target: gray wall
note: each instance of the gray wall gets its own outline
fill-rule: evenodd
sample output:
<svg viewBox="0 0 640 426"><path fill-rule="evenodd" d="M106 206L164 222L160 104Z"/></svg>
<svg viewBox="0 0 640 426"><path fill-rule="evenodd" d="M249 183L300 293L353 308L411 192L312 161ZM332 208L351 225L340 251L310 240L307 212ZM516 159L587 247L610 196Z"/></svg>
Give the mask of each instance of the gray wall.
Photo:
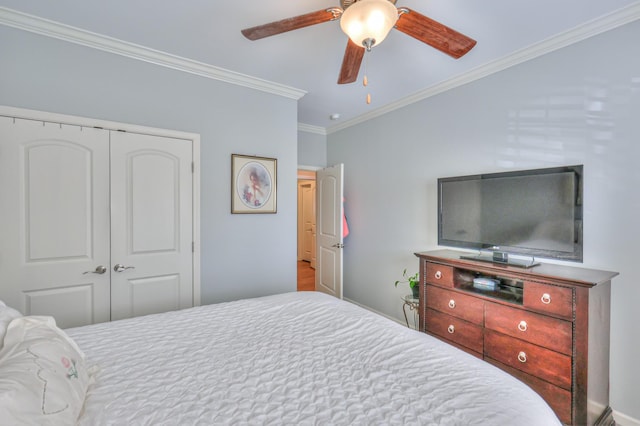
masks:
<svg viewBox="0 0 640 426"><path fill-rule="evenodd" d="M640 329L637 318L640 295L637 275L640 199L638 195L640 169L637 165L640 154L640 56L635 54L640 36L640 20L625 26L358 125L328 135L328 164L345 163L345 196L349 206L350 234L345 241L344 260L344 296L395 318L402 318L400 297L408 292L408 288L393 288L404 268L417 272L418 262L412 253L436 248L436 181L438 177L575 164L585 164L584 201L584 266L621 272L612 285L611 361L611 402L613 410L640 420L640 367Z"/></svg>
<svg viewBox="0 0 640 426"><path fill-rule="evenodd" d="M306 166L326 167L327 152L326 135L304 131L298 131L298 164Z"/></svg>
<svg viewBox="0 0 640 426"><path fill-rule="evenodd" d="M172 70L6 27L0 25L0 104L18 107L197 133L201 135L201 248L202 303L208 303L296 290L296 229L297 101L290 99ZM277 158L277 214L235 215L230 214L230 166L232 153L236 153Z"/></svg>

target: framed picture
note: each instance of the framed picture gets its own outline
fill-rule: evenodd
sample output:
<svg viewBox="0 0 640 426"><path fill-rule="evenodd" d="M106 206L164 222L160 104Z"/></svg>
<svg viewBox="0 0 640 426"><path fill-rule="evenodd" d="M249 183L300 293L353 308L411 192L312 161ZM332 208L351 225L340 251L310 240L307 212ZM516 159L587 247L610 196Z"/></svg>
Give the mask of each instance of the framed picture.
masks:
<svg viewBox="0 0 640 426"><path fill-rule="evenodd" d="M276 195L277 187L276 181L277 171L277 160L274 158L270 158L232 154L231 181L231 213L276 213L277 199Z"/></svg>

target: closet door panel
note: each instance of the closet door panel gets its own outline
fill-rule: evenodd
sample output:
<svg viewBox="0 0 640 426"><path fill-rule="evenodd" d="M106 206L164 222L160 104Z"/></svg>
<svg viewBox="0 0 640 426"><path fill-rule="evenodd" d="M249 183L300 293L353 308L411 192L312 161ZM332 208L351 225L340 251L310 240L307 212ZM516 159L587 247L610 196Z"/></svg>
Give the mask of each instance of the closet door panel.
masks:
<svg viewBox="0 0 640 426"><path fill-rule="evenodd" d="M0 117L0 203L2 207L0 250L0 299L29 315L52 315L62 328L110 320L109 266L109 138L107 130L29 120Z"/></svg>
<svg viewBox="0 0 640 426"><path fill-rule="evenodd" d="M25 198L25 226L27 249L27 257L29 261L45 261L62 258L68 259L90 257L92 244L91 186L86 184L91 181L91 151L85 147L64 141L39 140L26 144L21 150L24 185L23 189Z"/></svg>
<svg viewBox="0 0 640 426"><path fill-rule="evenodd" d="M111 139L112 273L112 320L193 306L192 201L192 141L131 133L112 132Z"/></svg>
<svg viewBox="0 0 640 426"><path fill-rule="evenodd" d="M153 252L172 252L179 251L180 233L179 200L179 158L164 153L144 151L130 154L128 170L130 174L127 184L131 194L129 210L126 214L130 216L131 248L131 254L141 254Z"/></svg>

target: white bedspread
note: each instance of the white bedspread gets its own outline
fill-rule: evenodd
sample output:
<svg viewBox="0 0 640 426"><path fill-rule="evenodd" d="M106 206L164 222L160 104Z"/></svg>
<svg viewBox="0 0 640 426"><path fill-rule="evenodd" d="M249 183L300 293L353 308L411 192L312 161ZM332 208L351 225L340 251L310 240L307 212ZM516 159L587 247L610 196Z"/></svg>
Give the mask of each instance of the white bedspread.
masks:
<svg viewBox="0 0 640 426"><path fill-rule="evenodd" d="M539 396L518 380L490 365L429 336L407 328L349 303L315 292L301 292L225 303L66 330L85 352L88 364L99 366L95 384L90 388L80 425L202 425L235 424L337 425L506 425L549 426L559 423L553 412Z"/></svg>

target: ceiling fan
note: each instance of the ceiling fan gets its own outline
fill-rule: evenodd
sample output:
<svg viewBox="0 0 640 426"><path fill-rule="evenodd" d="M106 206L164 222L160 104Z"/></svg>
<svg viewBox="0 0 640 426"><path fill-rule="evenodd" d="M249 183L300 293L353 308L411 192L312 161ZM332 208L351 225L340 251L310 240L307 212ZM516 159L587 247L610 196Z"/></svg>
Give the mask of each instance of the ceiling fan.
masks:
<svg viewBox="0 0 640 426"><path fill-rule="evenodd" d="M476 41L440 23L406 7L395 8L396 0L340 0L340 7L333 7L245 29L241 31L247 39L256 40L294 30L330 21L339 20L342 29L349 37L338 80L338 84L352 83L356 80L365 51L381 43L391 29L394 28L443 52L456 59L464 55L475 46Z"/></svg>

